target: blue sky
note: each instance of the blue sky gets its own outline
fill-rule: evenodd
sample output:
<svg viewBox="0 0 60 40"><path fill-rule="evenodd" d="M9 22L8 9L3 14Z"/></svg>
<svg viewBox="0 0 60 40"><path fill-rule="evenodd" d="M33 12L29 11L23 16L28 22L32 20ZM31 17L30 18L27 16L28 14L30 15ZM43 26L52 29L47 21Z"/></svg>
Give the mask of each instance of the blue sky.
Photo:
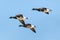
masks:
<svg viewBox="0 0 60 40"><path fill-rule="evenodd" d="M59 4L60 6L60 1L58 0L0 0L0 40L60 40L60 9L59 11L60 7ZM15 16L17 14L22 14L30 19L24 21L27 23L30 23L35 25L37 27L35 28L37 33L33 33L31 30L21 27L23 28L19 28L20 22L17 20L13 19L9 19L10 16ZM52 13L51 11L49 15L48 15L41 12L36 11L32 11L32 8L39 8L40 7L45 7L53 10Z"/></svg>

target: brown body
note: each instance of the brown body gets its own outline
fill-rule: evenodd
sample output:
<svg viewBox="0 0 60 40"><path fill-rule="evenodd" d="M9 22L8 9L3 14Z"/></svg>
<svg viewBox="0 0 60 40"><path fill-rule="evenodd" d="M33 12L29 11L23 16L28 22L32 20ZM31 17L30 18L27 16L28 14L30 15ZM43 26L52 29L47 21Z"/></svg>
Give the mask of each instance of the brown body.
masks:
<svg viewBox="0 0 60 40"><path fill-rule="evenodd" d="M20 25L20 28L22 26L26 28L28 28L34 32L35 33L36 33L35 28L35 26L30 24L23 24L25 25Z"/></svg>
<svg viewBox="0 0 60 40"><path fill-rule="evenodd" d="M21 24L25 24L24 20L25 20L22 14L19 14L13 17L12 16L9 18L13 18L19 20ZM26 19L27 19L27 18L26 17Z"/></svg>
<svg viewBox="0 0 60 40"><path fill-rule="evenodd" d="M47 8L34 8L31 10L35 10L43 12L47 14L49 14L50 11L53 11Z"/></svg>

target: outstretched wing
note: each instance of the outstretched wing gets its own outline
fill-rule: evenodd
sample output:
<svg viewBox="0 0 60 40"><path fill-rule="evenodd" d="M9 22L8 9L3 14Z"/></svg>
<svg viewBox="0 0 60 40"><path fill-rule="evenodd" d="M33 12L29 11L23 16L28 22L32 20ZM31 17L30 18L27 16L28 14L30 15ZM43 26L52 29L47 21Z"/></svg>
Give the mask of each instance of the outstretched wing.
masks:
<svg viewBox="0 0 60 40"><path fill-rule="evenodd" d="M20 21L22 25L26 25L25 24L24 20L18 20Z"/></svg>
<svg viewBox="0 0 60 40"><path fill-rule="evenodd" d="M36 33L36 30L33 28L29 28L35 33Z"/></svg>

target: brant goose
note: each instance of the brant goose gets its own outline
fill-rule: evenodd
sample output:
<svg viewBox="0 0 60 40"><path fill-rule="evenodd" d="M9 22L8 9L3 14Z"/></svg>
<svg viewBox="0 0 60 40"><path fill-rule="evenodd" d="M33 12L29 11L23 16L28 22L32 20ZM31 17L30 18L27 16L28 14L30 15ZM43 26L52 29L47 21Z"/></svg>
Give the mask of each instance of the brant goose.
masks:
<svg viewBox="0 0 60 40"><path fill-rule="evenodd" d="M42 8L34 8L31 10L35 10L43 12L47 14L49 14L50 10L51 12L52 10L44 7Z"/></svg>
<svg viewBox="0 0 60 40"><path fill-rule="evenodd" d="M19 25L19 27L23 27L28 28L34 32L35 33L36 33L35 28L35 26L28 23L29 24Z"/></svg>
<svg viewBox="0 0 60 40"><path fill-rule="evenodd" d="M22 14L17 14L19 15L9 17L9 18L13 18L18 20L23 24L25 24L24 20L29 18L23 16Z"/></svg>

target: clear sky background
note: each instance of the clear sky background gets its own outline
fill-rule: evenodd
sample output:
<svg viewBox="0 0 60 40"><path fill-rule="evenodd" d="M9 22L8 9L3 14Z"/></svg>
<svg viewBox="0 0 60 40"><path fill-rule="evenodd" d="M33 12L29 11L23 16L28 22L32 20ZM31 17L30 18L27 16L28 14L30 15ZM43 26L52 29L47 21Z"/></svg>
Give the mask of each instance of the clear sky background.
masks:
<svg viewBox="0 0 60 40"><path fill-rule="evenodd" d="M0 40L60 40L60 0L0 0ZM30 19L24 21L27 23L30 23L35 25L36 26L35 30L36 28L36 33L35 33L30 30L26 28L20 27L22 28L19 27L20 23L18 20L13 19L9 19L10 16L15 16L17 14L22 14ZM31 8L42 8L40 7L45 7L53 10L52 13L51 11L49 15L48 15L41 12L31 10L33 9Z"/></svg>

